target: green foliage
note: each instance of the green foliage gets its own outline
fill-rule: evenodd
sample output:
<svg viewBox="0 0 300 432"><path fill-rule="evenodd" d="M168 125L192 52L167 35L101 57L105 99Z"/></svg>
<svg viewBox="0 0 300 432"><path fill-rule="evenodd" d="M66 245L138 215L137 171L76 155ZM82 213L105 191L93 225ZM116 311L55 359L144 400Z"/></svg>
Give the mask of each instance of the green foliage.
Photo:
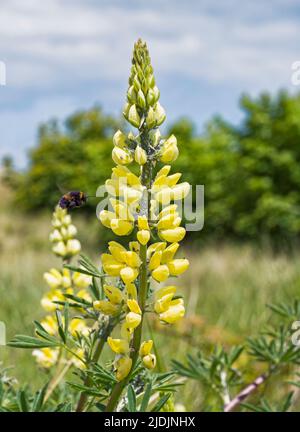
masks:
<svg viewBox="0 0 300 432"><path fill-rule="evenodd" d="M256 99L243 95L240 103L244 116L242 122L236 127L219 118L214 118L207 124L202 137L196 137L194 125L187 119L181 119L172 126L169 132L177 135L181 156L174 165L174 169L184 172L186 180L194 185L205 184L205 227L200 236L230 237L254 239L261 237L272 237L273 241L292 242L300 233L300 173L298 165L300 160L300 149L298 144L300 137L300 95L290 96L283 91L274 96L263 94ZM75 113L65 121L65 128L60 128L56 122L51 121L40 128L38 146L30 153L30 167L19 182L17 198L22 207L30 210L55 204L59 198L58 184L68 189L80 189L92 194L109 177L111 168L112 132L118 128L118 122L109 116L105 116L99 108L94 108L88 111ZM94 209L95 203L91 199L87 206Z"/></svg>
<svg viewBox="0 0 300 432"><path fill-rule="evenodd" d="M105 179L109 176L112 165L111 158L111 135L120 126L120 122L104 114L98 106L88 111L77 112L66 119L62 128L56 121L50 121L39 128L38 139L38 146L30 152L30 165L29 169L20 182L17 194L17 201L26 209L30 210L45 207L53 207L57 203L61 193L59 186L65 192L69 190L82 190L91 195L95 195L96 190L99 185L103 184Z"/></svg>
<svg viewBox="0 0 300 432"><path fill-rule="evenodd" d="M235 409L240 409L265 412L280 411L284 412L296 407L297 400L293 401L294 391L283 394L278 402L269 402L264 393L265 384L271 381L279 380L283 392L288 384L300 388L299 381L288 380L289 374L294 372L294 376L300 377L296 371L300 361L300 352L299 347L293 344L291 336L292 323L294 319L292 311L298 310L299 304L298 300L291 304L285 304L271 305L270 307L275 316L270 322L267 329L262 330L260 336L248 338L243 346L234 346L228 352L222 347L215 348L212 354L198 352L195 356L188 353L186 363L173 361L174 370L179 375L186 378L196 380L204 386L206 397L202 410L218 410L231 411ZM247 355L256 363L264 363L264 372L253 378L249 383L248 372L243 366L242 355ZM257 403L243 401L252 397L256 398ZM278 315L281 320L278 322ZM209 405L205 404L209 400Z"/></svg>

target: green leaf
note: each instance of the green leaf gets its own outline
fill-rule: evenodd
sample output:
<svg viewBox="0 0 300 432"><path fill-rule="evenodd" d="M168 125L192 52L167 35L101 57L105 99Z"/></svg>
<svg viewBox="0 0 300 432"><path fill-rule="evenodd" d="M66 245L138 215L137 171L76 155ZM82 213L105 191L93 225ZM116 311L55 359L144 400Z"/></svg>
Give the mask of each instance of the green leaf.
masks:
<svg viewBox="0 0 300 432"><path fill-rule="evenodd" d="M131 384L129 384L127 394L128 402L128 406L129 412L136 412L136 397L134 389Z"/></svg>
<svg viewBox="0 0 300 432"><path fill-rule="evenodd" d="M44 400L45 394L47 387L47 385L45 386L37 392L36 392L32 405L32 411L35 412L39 412L42 408Z"/></svg>
<svg viewBox="0 0 300 432"><path fill-rule="evenodd" d="M37 338L29 336L23 335L16 335L7 345L11 347L17 348L32 349L38 348L55 347L59 346L59 342L57 341L44 340Z"/></svg>
<svg viewBox="0 0 300 432"><path fill-rule="evenodd" d="M143 398L141 404L140 408L140 412L146 412L146 410L148 406L151 395L152 388L152 384L150 383L148 383L145 390Z"/></svg>
<svg viewBox="0 0 300 432"><path fill-rule="evenodd" d="M172 393L167 393L169 394L164 395L156 404L151 411L152 412L159 412L168 400L170 398L171 394Z"/></svg>
<svg viewBox="0 0 300 432"><path fill-rule="evenodd" d="M18 406L20 411L25 412L29 412L29 408L28 404L25 390L22 390L18 392L17 396L17 400Z"/></svg>

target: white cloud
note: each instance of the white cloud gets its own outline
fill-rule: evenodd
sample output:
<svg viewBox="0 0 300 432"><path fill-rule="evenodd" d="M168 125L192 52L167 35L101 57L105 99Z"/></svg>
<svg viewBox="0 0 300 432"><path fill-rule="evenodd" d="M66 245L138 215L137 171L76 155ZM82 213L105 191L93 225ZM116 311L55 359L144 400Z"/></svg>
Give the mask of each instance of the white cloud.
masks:
<svg viewBox="0 0 300 432"><path fill-rule="evenodd" d="M234 89L235 93L245 90L257 92L263 89L272 90L290 85L291 63L300 59L299 9L297 14L297 0L272 0L272 8L267 0L244 2L237 0L218 1L214 0L163 0L133 0L129 2L118 0L2 0L0 19L0 60L5 61L7 68L7 88L0 104L8 103L9 107L0 108L1 153L12 148L19 157L19 149L32 145L37 124L51 115L64 115L78 105L78 99L74 98L74 91L78 90L82 93L89 82L109 82L111 86L93 98L103 103L103 93L114 101L119 100L115 95L114 88L122 83L126 86L133 42L140 36L148 41L155 70L161 77L157 80L164 82L177 77L179 87L187 86L190 81L197 87L194 98L205 85ZM181 113L191 115L198 102L194 100L189 112ZM171 117L178 114L178 107L171 106ZM11 131L10 124L18 124L18 130ZM200 103L205 107L205 100Z"/></svg>

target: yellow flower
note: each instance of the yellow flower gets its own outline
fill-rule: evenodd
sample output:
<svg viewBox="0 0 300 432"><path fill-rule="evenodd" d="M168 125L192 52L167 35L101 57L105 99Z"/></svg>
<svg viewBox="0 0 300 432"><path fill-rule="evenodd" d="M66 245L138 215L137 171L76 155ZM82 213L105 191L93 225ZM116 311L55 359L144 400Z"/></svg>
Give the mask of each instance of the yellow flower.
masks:
<svg viewBox="0 0 300 432"><path fill-rule="evenodd" d="M48 292L41 300L41 304L42 308L48 312L52 312L56 310L57 308L61 308L62 307L57 304L53 302L60 301L64 301L65 299L63 293L59 290L55 289Z"/></svg>
<svg viewBox="0 0 300 432"><path fill-rule="evenodd" d="M123 264L114 259L112 255L104 253L101 256L102 265L105 272L111 276L118 276L120 275L120 271L125 267L125 264Z"/></svg>
<svg viewBox="0 0 300 432"><path fill-rule="evenodd" d="M134 329L139 326L139 325L141 322L141 315L137 313L133 312L129 312L126 316L126 322L129 328Z"/></svg>
<svg viewBox="0 0 300 432"><path fill-rule="evenodd" d="M129 345L127 340L123 339L113 339L112 337L108 337L107 340L108 345L109 345L113 352L114 352L117 354L125 354L129 352Z"/></svg>
<svg viewBox="0 0 300 432"><path fill-rule="evenodd" d="M154 252L158 251L162 251L166 248L167 244L168 243L162 242L156 242L158 243L154 243L148 247L147 252L147 258L149 259Z"/></svg>
<svg viewBox="0 0 300 432"><path fill-rule="evenodd" d="M143 357L147 355L150 354L151 350L152 350L153 342L152 340L148 340L143 342L142 343L140 347L139 354L142 358Z"/></svg>
<svg viewBox="0 0 300 432"><path fill-rule="evenodd" d="M51 335L55 335L57 333L58 327L56 319L52 316L51 315L47 315L41 322L42 327Z"/></svg>
<svg viewBox="0 0 300 432"><path fill-rule="evenodd" d="M151 275L156 281L161 282L165 281L168 277L169 275L169 270L167 265L161 265L152 271Z"/></svg>
<svg viewBox="0 0 300 432"><path fill-rule="evenodd" d="M160 160L164 163L169 163L175 161L177 158L179 153L177 145L177 140L175 136L171 135L164 143L162 147L161 152Z"/></svg>
<svg viewBox="0 0 300 432"><path fill-rule="evenodd" d="M104 285L104 292L106 296L110 301L112 303L117 305L121 303L123 299L123 294L121 290L116 287L109 285Z"/></svg>
<svg viewBox="0 0 300 432"><path fill-rule="evenodd" d="M37 349L33 350L32 354L35 358L37 362L41 367L45 368L49 368L55 365L58 359L59 350L55 349L47 348L43 348L41 349Z"/></svg>
<svg viewBox="0 0 300 432"><path fill-rule="evenodd" d="M119 381L121 381L127 377L130 372L132 365L132 360L130 357L126 356L120 358L115 362L116 372L116 379Z"/></svg>
<svg viewBox="0 0 300 432"><path fill-rule="evenodd" d="M78 272L74 272L72 276L72 279L75 286L79 289L84 289L88 287L91 283L92 282L92 278L89 276Z"/></svg>
<svg viewBox="0 0 300 432"><path fill-rule="evenodd" d="M133 267L138 267L141 265L141 261L138 254L135 252L131 251L127 251L124 255L124 260L128 266Z"/></svg>
<svg viewBox="0 0 300 432"><path fill-rule="evenodd" d="M59 287L60 287L62 281L62 277L61 273L57 270L53 268L48 272L45 272L44 274L44 278L46 282L49 286L50 288L55 289Z"/></svg>
<svg viewBox="0 0 300 432"><path fill-rule="evenodd" d="M69 326L69 330L70 332L73 336L77 333L85 335L88 335L89 333L89 329L84 320L79 318L73 318L70 323Z"/></svg>
<svg viewBox="0 0 300 432"><path fill-rule="evenodd" d="M111 223L112 219L114 219L116 215L112 212L107 210L102 210L99 215L100 220L103 225L107 228L109 228L111 227Z"/></svg>
<svg viewBox="0 0 300 432"><path fill-rule="evenodd" d="M123 339L130 340L132 334L134 330L134 329L131 328L126 321L122 323L121 330L121 336Z"/></svg>
<svg viewBox="0 0 300 432"><path fill-rule="evenodd" d="M168 286L158 289L155 293L155 299L158 300L169 294L175 294L177 289L176 286Z"/></svg>
<svg viewBox="0 0 300 432"><path fill-rule="evenodd" d="M189 261L186 259L175 259L169 262L168 263L168 267L171 275L173 276L177 276L181 274L187 270L189 266Z"/></svg>
<svg viewBox="0 0 300 432"><path fill-rule="evenodd" d="M128 299L127 302L127 306L129 307L130 311L134 312L135 313L140 314L142 313L140 307L138 303L135 299Z"/></svg>
<svg viewBox="0 0 300 432"><path fill-rule="evenodd" d="M138 226L139 230L149 230L149 226L148 221L146 216L138 216Z"/></svg>
<svg viewBox="0 0 300 432"><path fill-rule="evenodd" d="M120 275L123 281L126 285L132 283L137 278L138 274L138 270L135 268L128 267L124 267L120 272Z"/></svg>
<svg viewBox="0 0 300 432"><path fill-rule="evenodd" d="M71 274L69 270L64 268L62 272L62 284L63 288L67 289L68 288L72 286Z"/></svg>
<svg viewBox="0 0 300 432"><path fill-rule="evenodd" d="M156 356L153 354L148 354L142 358L142 361L144 365L147 369L154 369L156 365Z"/></svg>
<svg viewBox="0 0 300 432"><path fill-rule="evenodd" d="M163 321L167 323L173 324L184 316L185 312L184 304L182 299L176 299L171 302L169 308L164 312L159 315L160 319Z"/></svg>
<svg viewBox="0 0 300 432"><path fill-rule="evenodd" d="M75 351L76 355L72 356L72 362L74 366L80 369L84 369L86 368L85 359L85 354L83 349L81 348L79 348Z"/></svg>
<svg viewBox="0 0 300 432"><path fill-rule="evenodd" d="M154 252L150 259L148 268L149 268L150 272L151 271L155 269L160 266L162 254L162 251L158 250L155 252Z"/></svg>
<svg viewBox="0 0 300 432"><path fill-rule="evenodd" d="M150 238L150 232L147 230L139 230L137 233L137 238L139 242L143 245L145 245L149 242Z"/></svg>
<svg viewBox="0 0 300 432"><path fill-rule="evenodd" d="M128 283L130 284L126 284L126 289L127 295L128 297L133 299L137 299L137 291L136 287L134 283Z"/></svg>
<svg viewBox="0 0 300 432"><path fill-rule="evenodd" d="M133 223L127 220L123 220L115 218L111 220L111 222L110 226L112 230L116 235L123 236L129 235L132 231L134 226Z"/></svg>
<svg viewBox="0 0 300 432"><path fill-rule="evenodd" d="M119 312L119 307L109 301L103 300L98 300L93 302L93 306L95 310L99 311L106 315L114 315Z"/></svg>
<svg viewBox="0 0 300 432"><path fill-rule="evenodd" d="M112 255L114 258L116 260L122 263L124 263L125 262L124 257L127 251L126 250L122 245L117 242L113 241L111 241L107 244L109 245L109 250Z"/></svg>
<svg viewBox="0 0 300 432"><path fill-rule="evenodd" d="M59 256L64 257L67 255L67 250L66 246L63 241L58 241L60 242L55 243L53 247L52 248L53 253Z"/></svg>
<svg viewBox="0 0 300 432"><path fill-rule="evenodd" d="M159 314L166 311L169 307L173 298L174 293L169 293L160 298L161 299L156 300L154 308L155 312Z"/></svg>
<svg viewBox="0 0 300 432"><path fill-rule="evenodd" d="M181 241L185 236L186 232L184 228L182 227L175 227L177 228L163 230L159 232L159 237L164 240L170 243L173 243Z"/></svg>
<svg viewBox="0 0 300 432"><path fill-rule="evenodd" d="M162 253L161 262L162 264L166 264L167 263L173 259L179 247L179 243L171 243Z"/></svg>

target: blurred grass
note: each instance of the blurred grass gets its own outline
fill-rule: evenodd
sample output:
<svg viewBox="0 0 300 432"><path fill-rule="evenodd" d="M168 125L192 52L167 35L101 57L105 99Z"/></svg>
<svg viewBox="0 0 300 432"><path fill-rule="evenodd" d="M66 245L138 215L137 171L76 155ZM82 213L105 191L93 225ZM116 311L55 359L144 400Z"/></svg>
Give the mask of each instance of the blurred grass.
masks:
<svg viewBox="0 0 300 432"><path fill-rule="evenodd" d="M191 263L189 271L177 281L187 305L187 318L177 327L162 327L155 323L156 343L163 368L172 358L183 359L186 353L206 344L212 345L219 343L227 346L242 341L247 335L255 335L268 320L269 312L265 307L266 303L297 297L300 282L299 251L273 254L271 250L254 248L248 245L241 246L225 244L216 246L208 246L202 249L186 247L185 252ZM40 305L40 299L46 288L43 278L43 272L61 262L50 254L48 239L51 217L51 213L25 216L12 205L9 192L2 186L0 190L1 195L0 218L1 231L0 236L0 320L6 323L8 340L17 333L32 334L33 326L31 322L44 316ZM0 347L0 359L4 361L5 366L14 366L14 374L22 383L29 382L34 389L46 380L44 374L36 368L30 351L16 350L6 347ZM103 244L98 237L98 221L92 224L88 222L78 212L74 214L74 222L79 230L84 252L96 259ZM197 382L189 382L176 398L178 402L185 403L188 408L197 410L202 399Z"/></svg>

